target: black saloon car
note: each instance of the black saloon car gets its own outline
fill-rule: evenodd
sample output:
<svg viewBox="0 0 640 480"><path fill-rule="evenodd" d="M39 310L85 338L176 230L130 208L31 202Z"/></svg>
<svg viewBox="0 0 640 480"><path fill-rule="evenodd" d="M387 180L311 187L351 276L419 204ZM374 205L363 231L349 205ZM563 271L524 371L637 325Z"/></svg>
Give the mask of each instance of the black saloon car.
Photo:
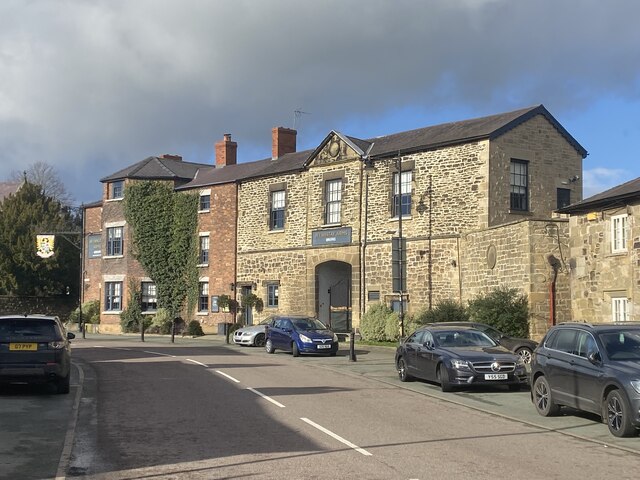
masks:
<svg viewBox="0 0 640 480"><path fill-rule="evenodd" d="M55 386L58 393L65 394L70 392L70 340L76 337L73 333L67 333L57 317L33 315L15 315L13 316L0 316L0 384L15 383L51 383Z"/></svg>
<svg viewBox="0 0 640 480"><path fill-rule="evenodd" d="M493 339L497 343L505 347L511 351L519 355L525 363L529 364L531 361L532 353L538 345L536 341L526 338L514 337L507 335L494 327L486 324L473 322L439 322L440 325L461 326L469 326L481 331Z"/></svg>
<svg viewBox="0 0 640 480"><path fill-rule="evenodd" d="M517 390L528 382L524 361L518 356L493 341L490 337L478 330L463 326L445 326L437 324L432 324L420 328L400 344L396 352L395 362L400 380L404 382L416 378L439 383L443 392L452 391L456 386L465 387L476 385L508 385L510 390Z"/></svg>
<svg viewBox="0 0 640 480"><path fill-rule="evenodd" d="M640 425L640 324L606 324L564 323L552 327L534 353L531 365L531 398L538 413L546 417L559 413L560 407L565 406L599 415L606 422L611 433L616 437L635 436Z"/></svg>

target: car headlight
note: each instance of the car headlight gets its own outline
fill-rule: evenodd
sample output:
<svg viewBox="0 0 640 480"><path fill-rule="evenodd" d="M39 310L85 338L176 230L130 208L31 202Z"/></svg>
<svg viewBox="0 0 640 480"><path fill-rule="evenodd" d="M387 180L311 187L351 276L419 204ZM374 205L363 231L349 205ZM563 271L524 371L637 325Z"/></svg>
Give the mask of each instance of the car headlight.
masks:
<svg viewBox="0 0 640 480"><path fill-rule="evenodd" d="M631 385L636 392L640 394L640 380L634 380L630 382L631 384Z"/></svg>
<svg viewBox="0 0 640 480"><path fill-rule="evenodd" d="M339 340L337 334L334 333L333 336L333 340L334 342L338 342Z"/></svg>
<svg viewBox="0 0 640 480"><path fill-rule="evenodd" d="M313 342L310 338L303 334L301 334L300 333L299 338L303 343L313 343Z"/></svg>
<svg viewBox="0 0 640 480"><path fill-rule="evenodd" d="M451 359L451 364L454 369L461 370L468 370L470 369L469 364L467 361L458 359Z"/></svg>

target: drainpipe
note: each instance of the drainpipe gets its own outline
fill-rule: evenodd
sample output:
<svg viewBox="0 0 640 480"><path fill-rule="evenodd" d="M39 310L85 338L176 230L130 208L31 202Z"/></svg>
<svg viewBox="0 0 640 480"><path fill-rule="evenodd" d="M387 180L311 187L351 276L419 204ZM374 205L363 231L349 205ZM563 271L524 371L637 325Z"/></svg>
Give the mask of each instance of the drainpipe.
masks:
<svg viewBox="0 0 640 480"><path fill-rule="evenodd" d="M550 316L549 320L550 322L550 326L556 325L556 283L558 272L561 267L561 263L554 255L550 254L547 258L548 262L552 268L552 280L550 283L549 301L550 305Z"/></svg>

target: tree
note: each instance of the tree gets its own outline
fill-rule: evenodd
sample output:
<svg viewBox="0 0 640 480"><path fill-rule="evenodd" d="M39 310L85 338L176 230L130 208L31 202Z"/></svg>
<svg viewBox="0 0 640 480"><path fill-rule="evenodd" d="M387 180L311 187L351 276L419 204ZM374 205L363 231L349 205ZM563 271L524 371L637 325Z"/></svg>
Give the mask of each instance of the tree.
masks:
<svg viewBox="0 0 640 480"><path fill-rule="evenodd" d="M47 259L36 256L36 234L75 231L80 232L79 224L75 223L68 209L63 208L59 202L45 194L40 186L27 182L16 193L7 197L0 205L0 295L34 295L43 296L68 293L78 296L80 260L78 248L71 243L78 242L81 237L55 235L55 254Z"/></svg>
<svg viewBox="0 0 640 480"><path fill-rule="evenodd" d="M42 188L43 194L57 201L63 206L67 206L71 204L73 199L60 178L55 168L51 165L42 161L37 161L29 166L25 171L19 171L15 170L10 173L10 181L21 182L25 180L33 184L38 185Z"/></svg>
<svg viewBox="0 0 640 480"><path fill-rule="evenodd" d="M158 307L167 309L173 319L179 317L184 309L190 314L195 307L198 295L197 242L197 222L198 196L190 193L175 193L170 184L156 181L142 181L127 186L125 192L124 210L126 219L132 228L132 237L135 257L156 285L158 297Z"/></svg>

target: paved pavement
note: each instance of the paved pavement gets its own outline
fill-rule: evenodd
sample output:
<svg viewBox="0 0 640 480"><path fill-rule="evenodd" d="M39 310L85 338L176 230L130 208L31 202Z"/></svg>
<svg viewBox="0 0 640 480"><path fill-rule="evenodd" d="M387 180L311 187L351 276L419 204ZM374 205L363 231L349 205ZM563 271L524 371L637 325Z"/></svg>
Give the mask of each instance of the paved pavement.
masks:
<svg viewBox="0 0 640 480"><path fill-rule="evenodd" d="M597 443L605 447L614 447L640 455L640 437L620 439L612 436L598 417L569 410L556 417L547 418L539 416L531 403L529 391L509 392L501 387L487 388L447 393L442 392L438 385L417 381L404 383L399 381L394 365L395 347L372 346L356 343L354 362L349 353L349 342L344 342L335 357L315 356L303 356L290 360L321 368L328 369L348 375L362 376L440 400L465 406L480 412L488 413L546 430L553 431ZM232 343L227 346L224 335L207 335L203 337L193 338L176 336L174 344L183 346L190 345L198 346L213 345L241 350L245 354L259 356L266 354L262 348L242 347ZM122 340L123 336L92 334L87 334L84 340L80 334L74 343L105 342L112 340ZM170 343L170 336L146 335L147 342ZM133 340L139 340L139 335L127 335Z"/></svg>

